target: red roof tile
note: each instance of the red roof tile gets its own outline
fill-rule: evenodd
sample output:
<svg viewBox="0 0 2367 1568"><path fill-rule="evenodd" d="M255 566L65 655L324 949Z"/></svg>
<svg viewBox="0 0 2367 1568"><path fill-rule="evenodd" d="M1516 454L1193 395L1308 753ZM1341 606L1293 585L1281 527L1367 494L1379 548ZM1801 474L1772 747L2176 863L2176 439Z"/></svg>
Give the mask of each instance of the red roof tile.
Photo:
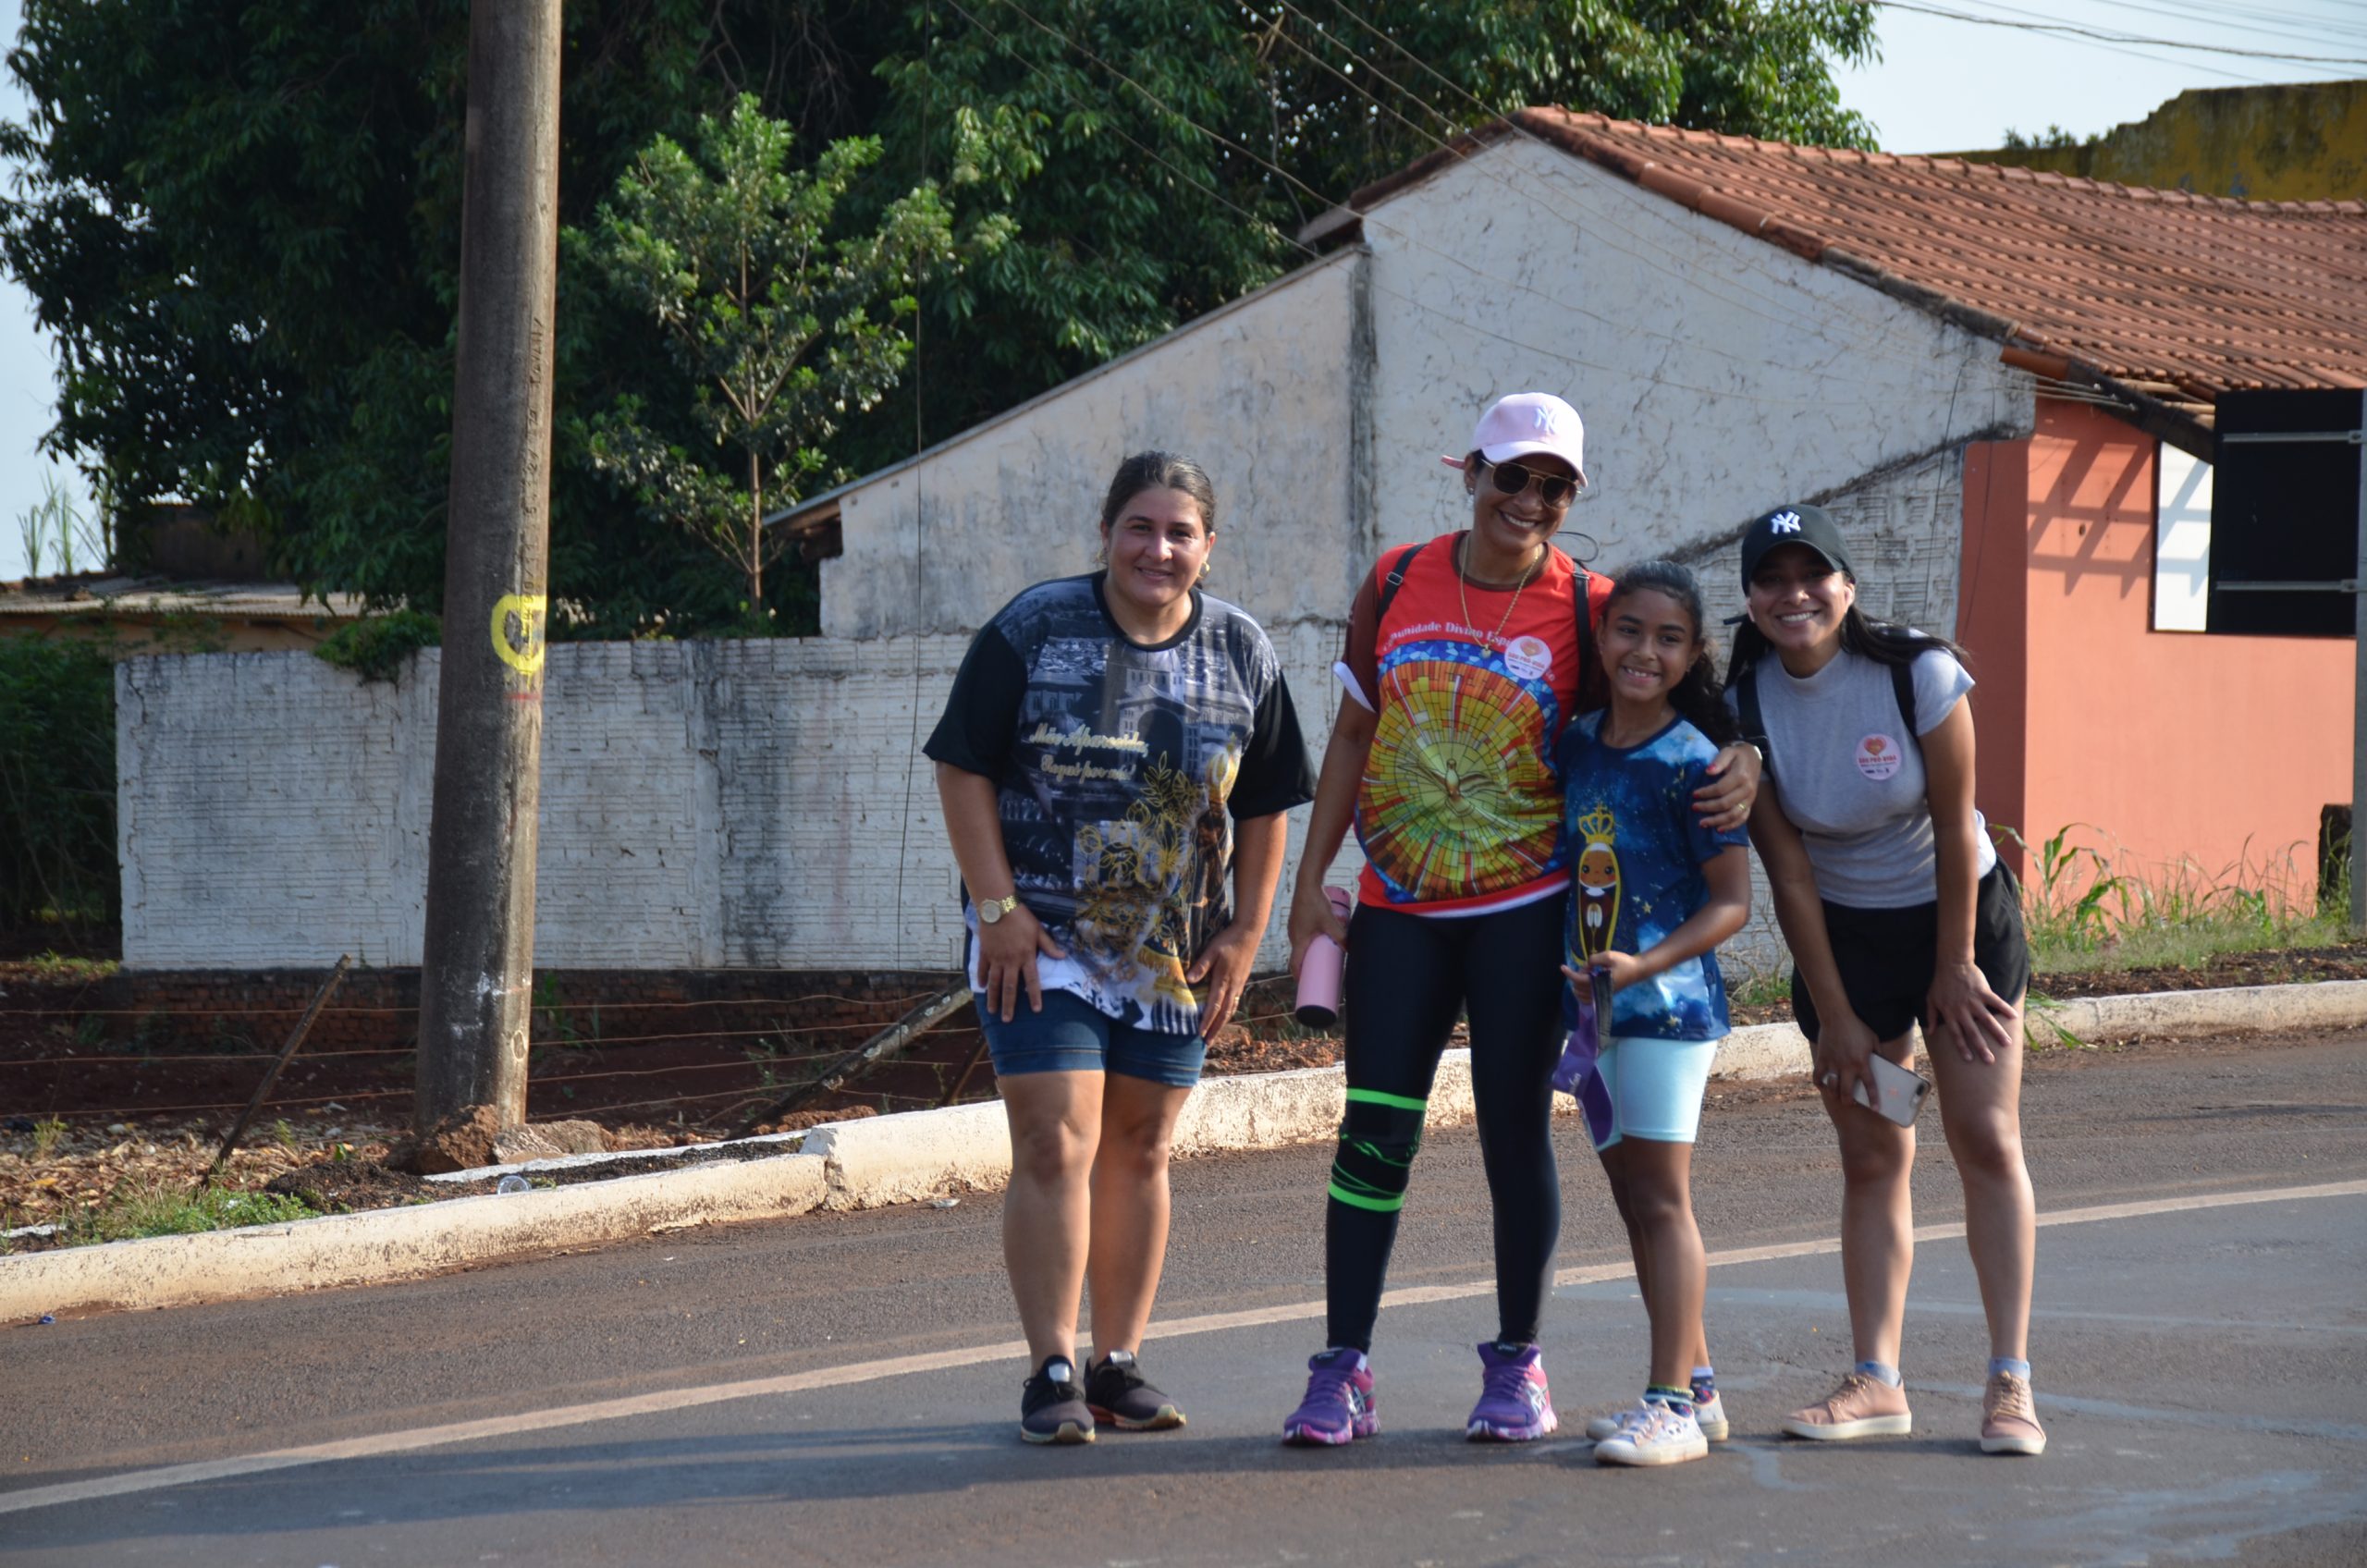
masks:
<svg viewBox="0 0 2367 1568"><path fill-rule="evenodd" d="M1638 124L1556 109L1527 109L1515 117L1520 127L1687 207L1881 287L1978 331L2118 380L2173 384L2197 402L2235 387L2367 387L2367 202L2263 203L2116 185L2017 167L1801 146ZM1466 153L1438 153L1351 198L1358 211ZM1484 141L1512 133L1501 121L1478 134Z"/></svg>

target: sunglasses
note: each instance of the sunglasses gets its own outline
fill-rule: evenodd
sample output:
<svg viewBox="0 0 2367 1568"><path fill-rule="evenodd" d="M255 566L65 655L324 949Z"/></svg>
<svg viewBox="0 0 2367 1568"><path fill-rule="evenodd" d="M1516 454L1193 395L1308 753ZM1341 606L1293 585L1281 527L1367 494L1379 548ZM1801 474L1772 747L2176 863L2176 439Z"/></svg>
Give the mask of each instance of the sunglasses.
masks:
<svg viewBox="0 0 2367 1568"><path fill-rule="evenodd" d="M1478 462L1489 471L1495 489L1505 496L1516 497L1535 484L1540 501L1549 508L1564 507L1584 493L1578 481L1533 470L1518 462L1493 463L1481 457Z"/></svg>

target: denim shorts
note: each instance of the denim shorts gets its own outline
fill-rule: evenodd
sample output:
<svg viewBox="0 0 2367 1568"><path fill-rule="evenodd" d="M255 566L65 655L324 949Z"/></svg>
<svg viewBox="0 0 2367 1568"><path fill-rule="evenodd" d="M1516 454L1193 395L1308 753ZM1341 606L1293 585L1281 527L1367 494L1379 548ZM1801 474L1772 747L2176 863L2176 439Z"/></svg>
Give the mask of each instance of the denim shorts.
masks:
<svg viewBox="0 0 2367 1568"><path fill-rule="evenodd" d="M998 1077L1052 1072L1094 1072L1118 1074L1174 1087L1190 1088L1197 1084L1206 1052L1206 1040L1196 1035L1157 1032L1110 1017L1071 992L1048 988L1043 992L1041 1011L1031 1011L1024 991L1008 1023L989 1011L984 993L974 993L976 1011Z"/></svg>
<svg viewBox="0 0 2367 1568"><path fill-rule="evenodd" d="M1717 1040L1686 1041L1618 1036L1606 1043L1596 1066L1604 1082L1615 1115L1611 1133L1596 1145L1598 1153L1630 1136L1651 1141L1688 1144L1696 1143L1707 1084L1719 1044Z"/></svg>

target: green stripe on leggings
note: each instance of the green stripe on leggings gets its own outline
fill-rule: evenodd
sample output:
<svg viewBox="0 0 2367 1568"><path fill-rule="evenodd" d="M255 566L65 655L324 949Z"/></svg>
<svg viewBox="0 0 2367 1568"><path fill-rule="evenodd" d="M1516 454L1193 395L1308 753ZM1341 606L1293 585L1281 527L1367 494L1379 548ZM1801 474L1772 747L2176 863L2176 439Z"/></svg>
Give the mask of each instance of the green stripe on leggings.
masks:
<svg viewBox="0 0 2367 1568"><path fill-rule="evenodd" d="M1349 1102L1373 1104L1404 1110L1420 1111L1427 1109L1427 1099L1393 1095L1380 1091L1352 1087L1346 1090L1346 1098Z"/></svg>
<svg viewBox="0 0 2367 1568"><path fill-rule="evenodd" d="M1344 1190L1336 1180L1330 1185L1329 1194L1331 1198L1353 1207L1381 1213L1392 1213L1401 1210L1405 1198L1403 1193L1389 1196L1370 1196Z"/></svg>

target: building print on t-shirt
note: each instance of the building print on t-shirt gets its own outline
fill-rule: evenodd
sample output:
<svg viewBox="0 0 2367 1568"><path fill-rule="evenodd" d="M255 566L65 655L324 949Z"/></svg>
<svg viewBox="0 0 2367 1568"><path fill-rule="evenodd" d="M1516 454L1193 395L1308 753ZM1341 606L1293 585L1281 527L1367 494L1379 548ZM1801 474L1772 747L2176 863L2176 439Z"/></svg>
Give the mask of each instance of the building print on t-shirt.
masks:
<svg viewBox="0 0 2367 1568"><path fill-rule="evenodd" d="M1551 706L1551 690L1515 680L1481 646L1443 639L1402 643L1383 658L1379 675L1384 694L1358 805L1358 825L1366 856L1396 901L1429 901L1513 889L1554 868L1560 851L1560 822L1551 768L1535 741L1539 706Z"/></svg>
<svg viewBox="0 0 2367 1568"><path fill-rule="evenodd" d="M1574 874L1576 899L1576 920L1581 957L1591 958L1611 950L1617 928L1621 896L1621 873L1615 848L1617 827L1614 814L1606 807L1599 807L1577 820L1576 827L1579 839Z"/></svg>

